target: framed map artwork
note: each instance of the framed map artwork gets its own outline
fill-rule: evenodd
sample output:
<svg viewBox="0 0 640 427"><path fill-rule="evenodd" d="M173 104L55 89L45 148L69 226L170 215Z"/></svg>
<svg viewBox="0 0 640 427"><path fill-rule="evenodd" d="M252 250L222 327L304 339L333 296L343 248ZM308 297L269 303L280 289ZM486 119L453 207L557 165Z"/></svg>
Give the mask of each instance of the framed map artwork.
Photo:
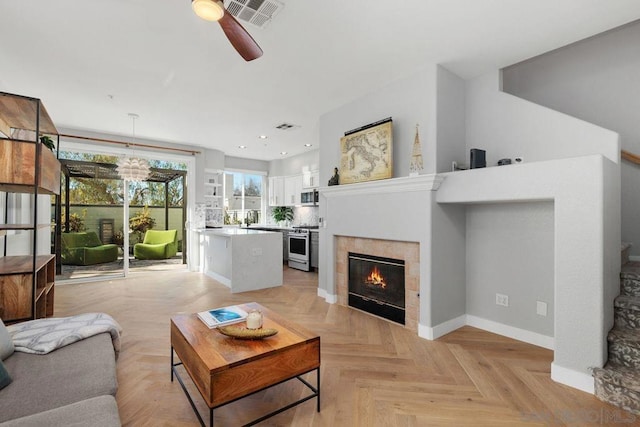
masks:
<svg viewBox="0 0 640 427"><path fill-rule="evenodd" d="M391 178L393 173L392 166L393 161L392 152L392 120L389 118L345 134L341 139L341 153L340 184L346 184Z"/></svg>

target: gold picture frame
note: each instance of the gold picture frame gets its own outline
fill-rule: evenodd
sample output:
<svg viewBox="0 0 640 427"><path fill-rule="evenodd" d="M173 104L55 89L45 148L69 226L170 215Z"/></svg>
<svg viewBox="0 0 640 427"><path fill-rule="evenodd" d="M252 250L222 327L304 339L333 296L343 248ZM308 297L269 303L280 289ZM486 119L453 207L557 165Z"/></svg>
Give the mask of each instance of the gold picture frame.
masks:
<svg viewBox="0 0 640 427"><path fill-rule="evenodd" d="M393 131L391 118L369 125L348 134L341 138L341 153L340 184L345 184L387 179L393 177Z"/></svg>

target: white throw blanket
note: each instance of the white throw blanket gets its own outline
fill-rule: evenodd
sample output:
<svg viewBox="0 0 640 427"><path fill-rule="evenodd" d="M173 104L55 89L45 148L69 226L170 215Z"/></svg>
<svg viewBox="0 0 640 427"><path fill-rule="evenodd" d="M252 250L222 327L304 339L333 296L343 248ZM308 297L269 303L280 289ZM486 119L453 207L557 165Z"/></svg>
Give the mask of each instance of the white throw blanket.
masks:
<svg viewBox="0 0 640 427"><path fill-rule="evenodd" d="M67 345L98 334L108 332L111 336L114 349L117 359L120 349L120 334L123 330L112 317L103 313L88 313L85 314L61 318L44 318L7 326L15 347L15 351L36 354L46 354Z"/></svg>

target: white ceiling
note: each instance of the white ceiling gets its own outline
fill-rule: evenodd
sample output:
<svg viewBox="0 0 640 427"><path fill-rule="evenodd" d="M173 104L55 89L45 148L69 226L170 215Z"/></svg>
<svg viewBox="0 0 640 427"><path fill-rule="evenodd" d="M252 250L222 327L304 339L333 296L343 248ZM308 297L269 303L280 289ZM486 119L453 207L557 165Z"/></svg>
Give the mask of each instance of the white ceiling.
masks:
<svg viewBox="0 0 640 427"><path fill-rule="evenodd" d="M317 148L319 116L388 83L438 63L466 79L514 63L640 18L640 0L629 0L283 0L285 7L264 30L245 26L264 50L262 58L247 63L234 51L217 24L201 20L192 13L189 0L0 0L0 90L41 98L57 126L130 136L133 128L128 112L140 114L135 133L139 137L219 149L230 155L265 160L280 158L285 150L288 156ZM287 131L275 130L275 126L286 121L301 127ZM266 141L256 138L262 134L269 135Z"/></svg>

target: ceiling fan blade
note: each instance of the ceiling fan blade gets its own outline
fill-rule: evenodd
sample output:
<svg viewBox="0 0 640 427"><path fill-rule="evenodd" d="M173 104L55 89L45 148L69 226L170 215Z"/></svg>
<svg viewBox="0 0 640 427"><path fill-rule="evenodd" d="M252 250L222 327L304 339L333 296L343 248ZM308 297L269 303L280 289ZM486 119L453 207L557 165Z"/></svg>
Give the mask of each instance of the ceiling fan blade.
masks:
<svg viewBox="0 0 640 427"><path fill-rule="evenodd" d="M246 61L251 61L260 57L263 53L262 49L261 49L252 37L233 16L232 14L225 10L223 17L218 21L222 29L233 46Z"/></svg>

